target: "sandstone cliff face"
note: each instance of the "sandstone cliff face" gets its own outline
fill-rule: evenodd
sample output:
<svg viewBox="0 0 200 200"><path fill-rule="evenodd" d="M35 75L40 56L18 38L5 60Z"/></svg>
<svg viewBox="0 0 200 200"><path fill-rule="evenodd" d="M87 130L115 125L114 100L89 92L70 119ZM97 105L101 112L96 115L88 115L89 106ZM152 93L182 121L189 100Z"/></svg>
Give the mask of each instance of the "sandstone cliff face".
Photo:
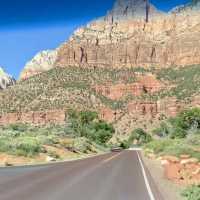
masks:
<svg viewBox="0 0 200 200"><path fill-rule="evenodd" d="M200 64L200 11L200 4L198 3L193 6L182 6L174 9L168 13L164 13L158 10L151 4L149 8L149 23L145 23L146 15L146 4L144 0L116 0L112 10L108 12L106 16L93 21L86 26L76 30L69 40L63 44L56 50L52 52L43 52L38 54L31 62L27 64L21 75L21 79L25 79L31 76L50 69L56 66L65 67L71 66L86 67L112 67L116 68L131 67L151 67L149 66L159 67L182 66L196 64Z"/></svg>
<svg viewBox="0 0 200 200"><path fill-rule="evenodd" d="M117 21L127 20L138 19L142 19L142 20L146 18L146 1L144 0L116 0L116 2L115 2L112 10L108 12L107 17L106 15L105 20L112 21L112 22ZM158 11L152 4L149 7L149 13L151 17L156 17L162 14L160 13L162 12Z"/></svg>
<svg viewBox="0 0 200 200"><path fill-rule="evenodd" d="M127 95L140 96L144 94L152 94L161 90L166 89L167 86L166 86L155 78L152 74L150 74L148 75L138 76L137 79L138 79L135 83L127 84L122 83L114 84L109 83L105 85L97 85L93 87L93 88L97 94L100 94L112 100L121 100L119 99Z"/></svg>
<svg viewBox="0 0 200 200"><path fill-rule="evenodd" d="M61 110L51 110L53 111L31 112L27 112L9 113L2 115L0 115L0 125L14 124L19 123L26 123L38 125L51 124L51 123L58 124L63 124L65 121L65 111Z"/></svg>
<svg viewBox="0 0 200 200"><path fill-rule="evenodd" d="M85 67L83 66L96 67L112 67L119 68L123 67L154 66L160 67L199 64L200 62L200 23L199 21L200 13L197 7L193 8L191 7L165 14L158 11L152 6L150 8L150 19L149 24L145 22L145 4L143 0L139 0L135 1L131 0L127 1L118 0L115 5L112 11L109 12L107 16L92 22L85 27L78 29L70 39L58 49L57 65L63 67L71 65Z"/></svg>
<svg viewBox="0 0 200 200"><path fill-rule="evenodd" d="M8 87L14 85L16 81L15 80L15 79L11 77L11 76L4 72L3 68L0 67L0 90L6 89Z"/></svg>
<svg viewBox="0 0 200 200"><path fill-rule="evenodd" d="M43 51L39 53L29 62L26 65L20 76L20 79L26 79L34 75L38 74L42 72L47 71L53 68L57 57L57 51L55 50L46 50L48 51Z"/></svg>

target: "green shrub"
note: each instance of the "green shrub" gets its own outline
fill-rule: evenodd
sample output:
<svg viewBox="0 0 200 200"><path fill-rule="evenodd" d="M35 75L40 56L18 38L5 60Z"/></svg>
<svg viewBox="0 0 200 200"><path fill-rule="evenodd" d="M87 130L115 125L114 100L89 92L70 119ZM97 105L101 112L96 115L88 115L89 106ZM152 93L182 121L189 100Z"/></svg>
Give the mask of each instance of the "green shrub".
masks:
<svg viewBox="0 0 200 200"><path fill-rule="evenodd" d="M198 108L192 108L194 109L189 109L182 112L177 115L177 117L171 118L166 121L167 122L162 122L159 127L153 130L153 134L154 134L160 137L169 137L173 139L179 138L185 138L187 135L192 134L200 134L200 109Z"/></svg>
<svg viewBox="0 0 200 200"><path fill-rule="evenodd" d="M16 154L22 156L30 156L30 157L35 155L39 153L40 151L41 153L41 149L42 149L40 144L35 139L31 138L25 138L16 145Z"/></svg>
<svg viewBox="0 0 200 200"><path fill-rule="evenodd" d="M129 141L128 140L124 140L120 142L119 147L123 148L121 149L126 149L130 148L130 144L131 145Z"/></svg>
<svg viewBox="0 0 200 200"><path fill-rule="evenodd" d="M182 196L185 197L186 200L200 200L200 185L196 186L190 186L183 191Z"/></svg>
<svg viewBox="0 0 200 200"><path fill-rule="evenodd" d="M139 128L140 129L137 129L133 130L128 140L130 144L131 143L135 140L137 141L138 145L142 145L147 143L151 141L152 139L151 135L147 134L144 130Z"/></svg>
<svg viewBox="0 0 200 200"><path fill-rule="evenodd" d="M152 131L153 134L158 136L161 137L167 137L168 136L170 132L168 124L164 122L163 122L159 125L161 126L157 128Z"/></svg>
<svg viewBox="0 0 200 200"><path fill-rule="evenodd" d="M99 120L98 116L96 112L86 111L81 111L81 112L74 114L74 112L72 112L73 114L69 120L70 120L69 128L72 133L78 137L85 137L92 141L97 143L100 144L106 144L106 143L113 135L115 131L112 125L100 120Z"/></svg>
<svg viewBox="0 0 200 200"><path fill-rule="evenodd" d="M171 132L169 136L171 136L169 137L173 139L180 138L185 138L187 136L187 132L183 129L179 127L174 127Z"/></svg>
<svg viewBox="0 0 200 200"><path fill-rule="evenodd" d="M37 138L29 137L19 137L17 138L1 138L0 141L0 151L3 152L7 152L15 155L24 156L28 156L30 157L35 155L39 153L42 149L41 145L38 141Z"/></svg>
<svg viewBox="0 0 200 200"><path fill-rule="evenodd" d="M177 118L179 122L179 126L184 129L189 129L193 127L194 127L198 129L200 128L200 109L198 108L191 108L193 109L186 110L180 113L177 117Z"/></svg>
<svg viewBox="0 0 200 200"><path fill-rule="evenodd" d="M192 157L196 158L200 160L200 153L194 149L194 147L189 144L188 144L186 139L162 139L158 140L155 140L145 145L145 149L149 149L153 151L155 154L160 155L173 155L179 157L179 156L184 154L188 154Z"/></svg>
<svg viewBox="0 0 200 200"><path fill-rule="evenodd" d="M145 146L146 149L150 149L154 151L153 152L157 154L162 153L165 151L166 147L170 146L170 144L171 146L173 142L174 144L174 140L170 139L164 139L162 140L154 140L147 144Z"/></svg>
<svg viewBox="0 0 200 200"><path fill-rule="evenodd" d="M98 119L98 115L97 112L87 111L82 111L79 113L80 117L80 122L83 124L88 124L96 119Z"/></svg>
<svg viewBox="0 0 200 200"><path fill-rule="evenodd" d="M7 127L9 129L14 130L12 131L24 132L28 129L28 125L26 124L18 123L20 124L12 124Z"/></svg>
<svg viewBox="0 0 200 200"><path fill-rule="evenodd" d="M190 134L188 135L186 140L189 145L195 146L199 147L200 145L200 134L196 135L198 134Z"/></svg>
<svg viewBox="0 0 200 200"><path fill-rule="evenodd" d="M81 152L86 153L91 150L91 145L88 139L83 137L79 138L76 138L74 142L74 145L73 145L75 149Z"/></svg>

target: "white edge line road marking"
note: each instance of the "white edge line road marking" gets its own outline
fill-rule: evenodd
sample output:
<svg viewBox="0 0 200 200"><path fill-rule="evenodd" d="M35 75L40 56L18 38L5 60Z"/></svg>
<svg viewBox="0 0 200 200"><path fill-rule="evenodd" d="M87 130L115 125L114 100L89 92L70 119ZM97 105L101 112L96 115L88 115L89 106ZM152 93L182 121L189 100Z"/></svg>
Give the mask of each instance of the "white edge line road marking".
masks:
<svg viewBox="0 0 200 200"><path fill-rule="evenodd" d="M142 169L142 171L144 178L146 187L149 194L150 200L156 200L151 189L148 179L146 174L145 169L143 165L142 161L138 152L139 151L136 151L137 153L138 158Z"/></svg>

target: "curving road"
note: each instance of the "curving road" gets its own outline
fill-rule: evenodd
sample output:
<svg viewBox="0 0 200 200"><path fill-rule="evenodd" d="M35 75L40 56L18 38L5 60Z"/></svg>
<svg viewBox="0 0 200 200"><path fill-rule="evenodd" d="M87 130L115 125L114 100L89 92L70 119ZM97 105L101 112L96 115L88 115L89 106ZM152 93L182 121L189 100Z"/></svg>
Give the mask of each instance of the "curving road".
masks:
<svg viewBox="0 0 200 200"><path fill-rule="evenodd" d="M162 199L153 181L148 172L145 168L138 152L134 151L124 151L119 153L111 153L86 159L76 161L59 163L48 165L28 167L4 168L0 169L0 200L162 200Z"/></svg>

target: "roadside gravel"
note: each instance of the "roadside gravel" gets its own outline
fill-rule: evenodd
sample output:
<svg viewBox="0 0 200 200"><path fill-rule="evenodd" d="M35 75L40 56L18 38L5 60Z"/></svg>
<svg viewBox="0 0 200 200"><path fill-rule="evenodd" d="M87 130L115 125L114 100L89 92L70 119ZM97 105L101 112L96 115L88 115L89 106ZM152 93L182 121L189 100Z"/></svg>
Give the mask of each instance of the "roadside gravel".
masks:
<svg viewBox="0 0 200 200"><path fill-rule="evenodd" d="M161 165L159 160L154 160L146 158L142 152L142 157L144 162L156 184L160 192L165 200L183 200L183 199L180 194L183 188L164 178L164 171L162 166Z"/></svg>

